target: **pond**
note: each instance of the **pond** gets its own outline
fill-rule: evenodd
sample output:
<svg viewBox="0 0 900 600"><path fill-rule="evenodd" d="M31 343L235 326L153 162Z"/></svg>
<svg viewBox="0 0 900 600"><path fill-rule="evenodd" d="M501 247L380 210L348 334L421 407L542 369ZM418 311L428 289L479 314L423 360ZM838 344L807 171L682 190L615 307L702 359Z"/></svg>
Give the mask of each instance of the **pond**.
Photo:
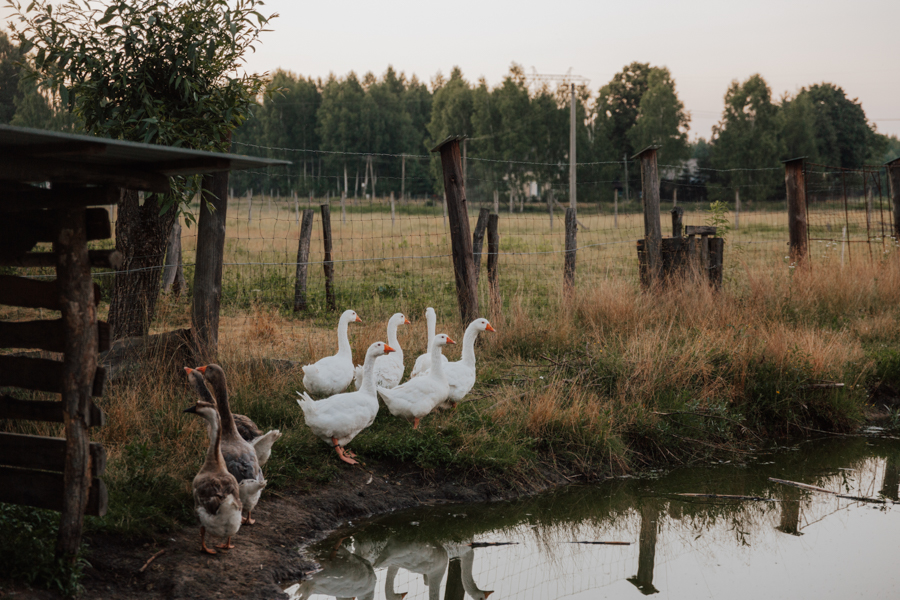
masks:
<svg viewBox="0 0 900 600"><path fill-rule="evenodd" d="M894 552L900 537L900 506L894 506L900 482L900 440L873 429L864 436L812 440L740 461L680 469L646 478L620 478L596 485L573 486L518 501L475 505L447 504L386 515L341 531L310 550L323 567L307 580L286 589L291 598L421 599L442 600L484 599L633 598L654 594L673 599L726 598L758 600L762 598L886 598L900 595L900 572ZM833 492L816 491L771 481L770 477L811 485Z"/></svg>

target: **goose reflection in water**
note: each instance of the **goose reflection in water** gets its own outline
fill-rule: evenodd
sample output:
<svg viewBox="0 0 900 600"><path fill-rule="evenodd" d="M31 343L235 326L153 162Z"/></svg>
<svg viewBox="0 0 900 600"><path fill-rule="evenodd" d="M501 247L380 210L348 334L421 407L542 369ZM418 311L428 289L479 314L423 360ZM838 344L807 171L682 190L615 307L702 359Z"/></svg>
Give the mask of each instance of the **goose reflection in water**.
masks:
<svg viewBox="0 0 900 600"><path fill-rule="evenodd" d="M361 600L371 600L374 596L377 580L375 570L386 568L384 590L386 600L402 600L408 593L395 591L395 579L401 569L422 576L430 600L439 600L444 573L448 573L445 597L462 600L466 594L473 600L485 600L494 592L480 589L473 577L474 551L470 544L442 544L437 542L403 541L393 539L380 543L364 539L347 543L342 539L327 558L320 559L321 570L311 575L308 579L285 590L292 600L305 600L316 594L344 598L357 598Z"/></svg>

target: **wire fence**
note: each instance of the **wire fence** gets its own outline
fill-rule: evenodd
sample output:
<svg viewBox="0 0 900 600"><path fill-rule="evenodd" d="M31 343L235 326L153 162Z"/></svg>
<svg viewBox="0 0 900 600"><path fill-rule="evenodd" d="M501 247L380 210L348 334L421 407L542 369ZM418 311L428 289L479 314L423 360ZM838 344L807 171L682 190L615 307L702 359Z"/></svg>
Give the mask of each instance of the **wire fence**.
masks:
<svg viewBox="0 0 900 600"><path fill-rule="evenodd" d="M330 205L336 308L352 308L369 320L383 320L399 310L417 319L431 305L442 319L455 321L457 304L447 211L442 196L415 185L415 174L433 168L430 155L331 154L332 163L322 163L322 152L277 148L238 148L292 161L290 166L234 175L227 209L226 236L221 294L223 315L220 338L262 328L270 330L269 352L275 356L287 353L280 345L295 347L310 329L335 320L326 304L321 204ZM500 296L506 304L512 301L547 305L563 293L563 266L566 253L564 215L568 200L567 165L467 157L464 163L470 229L474 230L480 208L498 213ZM726 284L739 280L745 269L789 268L787 209L782 168L705 169L692 160L682 165L659 165L663 236L671 234L669 212L676 205L684 209L684 225L715 225L726 240L724 266ZM897 251L888 179L883 167L849 170L808 163L805 170L808 210L810 257L813 267L835 268L859 260L875 260ZM590 289L615 276L638 281L637 241L645 236L639 162L625 161L578 164L576 288ZM308 209L316 211L308 259L307 312L292 313L302 212ZM182 326L189 326L189 311L176 308L188 304L197 247L196 227L182 217L181 248L187 293L169 303ZM481 265L477 299L484 314L489 304L485 246L475 261ZM111 293L115 273L96 273L96 278L107 296ZM324 195L315 195L306 181L314 178L328 182ZM200 214L197 200L190 205L194 215ZM31 276L53 276L33 269ZM299 165L320 163L317 170ZM277 317L277 325L260 322Z"/></svg>

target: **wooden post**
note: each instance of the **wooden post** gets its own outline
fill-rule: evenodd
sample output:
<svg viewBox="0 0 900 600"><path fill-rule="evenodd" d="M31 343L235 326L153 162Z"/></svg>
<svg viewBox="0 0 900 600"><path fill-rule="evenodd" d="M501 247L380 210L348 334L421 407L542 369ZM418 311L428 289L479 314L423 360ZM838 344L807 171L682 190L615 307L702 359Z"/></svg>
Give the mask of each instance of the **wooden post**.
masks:
<svg viewBox="0 0 900 600"><path fill-rule="evenodd" d="M511 189L509 193L509 210L510 214L514 214L515 198L515 194L513 190Z"/></svg>
<svg viewBox="0 0 900 600"><path fill-rule="evenodd" d="M614 228L618 228L617 218L618 214L618 201L619 191L617 187L614 191Z"/></svg>
<svg viewBox="0 0 900 600"><path fill-rule="evenodd" d="M97 365L98 339L94 287L90 272L87 244L85 210L81 208L59 212L58 217L58 234L54 243L56 262L58 302L64 325L64 354L62 372L62 401L64 408L66 447L64 474L64 498L56 548L56 557L73 565L79 551L84 514L92 479L92 465L89 451L90 403L93 382Z"/></svg>
<svg viewBox="0 0 900 600"><path fill-rule="evenodd" d="M499 236L498 227L499 215L495 213L490 215L489 214L487 235L488 239L488 248L487 267L492 319L499 317L501 312L502 305L499 288L498 266L499 252Z"/></svg>
<svg viewBox="0 0 900 600"><path fill-rule="evenodd" d="M499 190L494 189L493 194L493 213L495 214L499 214Z"/></svg>
<svg viewBox="0 0 900 600"><path fill-rule="evenodd" d="M671 211L672 225L672 238L682 238L683 232L683 208L675 206Z"/></svg>
<svg viewBox="0 0 900 600"><path fill-rule="evenodd" d="M642 191L645 232L645 242L644 247L647 258L649 280L651 284L657 280L660 274L661 264L661 246L660 193L657 160L657 154L658 146L649 146L633 157L641 159Z"/></svg>
<svg viewBox="0 0 900 600"><path fill-rule="evenodd" d="M674 188L673 191L673 207L677 206L677 188Z"/></svg>
<svg viewBox="0 0 900 600"><path fill-rule="evenodd" d="M554 218L553 206L554 200L552 190L548 192L547 202L549 217L550 231L553 232Z"/></svg>
<svg viewBox="0 0 900 600"><path fill-rule="evenodd" d="M346 200L346 192L342 190L341 194L340 203L341 211L342 223L346 223L346 208L345 204Z"/></svg>
<svg viewBox="0 0 900 600"><path fill-rule="evenodd" d="M223 261L226 229L228 171L204 175L202 181L200 214L198 224L198 230L192 311L192 327L197 346L198 358L208 361L216 358ZM210 212L208 204L215 210Z"/></svg>
<svg viewBox="0 0 900 600"><path fill-rule="evenodd" d="M447 204L446 191L442 199L443 219L443 225L446 229L447 224L448 212L448 206Z"/></svg>
<svg viewBox="0 0 900 600"><path fill-rule="evenodd" d="M252 222L252 189L248 189L247 193L248 209L248 224Z"/></svg>
<svg viewBox="0 0 900 600"><path fill-rule="evenodd" d="M741 208L739 189L735 188L735 230L739 230L740 226L739 218L740 216L740 206Z"/></svg>
<svg viewBox="0 0 900 600"><path fill-rule="evenodd" d="M401 168L401 193L400 197L401 203L405 200L405 158L405 154L400 155L402 159Z"/></svg>
<svg viewBox="0 0 900 600"><path fill-rule="evenodd" d="M896 242L900 242L900 157L886 164L887 169L893 208L893 222L894 230L893 234Z"/></svg>
<svg viewBox="0 0 900 600"><path fill-rule="evenodd" d="M459 137L450 137L431 151L440 151L445 193L445 205L449 213L451 245L460 314L463 323L467 324L478 316L475 271L472 249L472 237L469 228L466 194L461 169Z"/></svg>
<svg viewBox="0 0 900 600"><path fill-rule="evenodd" d="M576 150L576 137L577 133L576 126L576 93L575 84L571 83L570 123L570 153L569 151L570 167L569 192L570 206L573 210L577 210Z"/></svg>
<svg viewBox="0 0 900 600"><path fill-rule="evenodd" d="M295 210L295 224L299 224L300 215L299 208L297 193L296 191L293 191L293 198Z"/></svg>
<svg viewBox="0 0 900 600"><path fill-rule="evenodd" d="M305 209L303 215L303 220L300 232L297 257L295 292L293 311L297 312L306 310L308 306L307 293L307 282L308 264L314 215L314 209Z"/></svg>
<svg viewBox="0 0 900 600"><path fill-rule="evenodd" d="M473 237L473 257L476 289L480 278L480 266L484 237L490 212L487 208L480 209Z"/></svg>
<svg viewBox="0 0 900 600"><path fill-rule="evenodd" d="M566 209L565 222L565 245L564 282L564 288L567 295L571 294L574 290L575 267L576 255L576 234L577 230L576 215L576 210L570 206Z"/></svg>
<svg viewBox="0 0 900 600"><path fill-rule="evenodd" d="M336 310L336 301L334 287L334 270L332 244L332 237L329 205L327 203L320 206L323 228L324 257L323 266L325 278L326 298L326 302L328 309L332 311Z"/></svg>
<svg viewBox="0 0 900 600"><path fill-rule="evenodd" d="M391 214L392 228L395 224L395 198L394 193L392 190L390 193L390 204Z"/></svg>
<svg viewBox="0 0 900 600"><path fill-rule="evenodd" d="M785 161L785 180L788 208L790 260L794 263L798 264L804 261L807 254L808 239L807 228L806 193L804 175L804 157Z"/></svg>

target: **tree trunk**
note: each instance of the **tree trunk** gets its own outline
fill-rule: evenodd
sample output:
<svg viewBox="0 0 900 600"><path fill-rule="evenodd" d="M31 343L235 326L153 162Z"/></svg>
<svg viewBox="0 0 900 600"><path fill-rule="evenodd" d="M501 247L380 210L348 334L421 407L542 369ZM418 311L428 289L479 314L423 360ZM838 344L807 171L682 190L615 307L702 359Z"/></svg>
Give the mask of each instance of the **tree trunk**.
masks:
<svg viewBox="0 0 900 600"><path fill-rule="evenodd" d="M109 312L109 322L114 339L145 335L153 318L160 289L161 273L169 234L177 216L177 209L173 206L163 215L159 214L158 194L148 194L143 204L139 203L138 193L134 191L123 191L118 204L118 218L116 224L116 248L124 257L122 268L117 272Z"/></svg>

